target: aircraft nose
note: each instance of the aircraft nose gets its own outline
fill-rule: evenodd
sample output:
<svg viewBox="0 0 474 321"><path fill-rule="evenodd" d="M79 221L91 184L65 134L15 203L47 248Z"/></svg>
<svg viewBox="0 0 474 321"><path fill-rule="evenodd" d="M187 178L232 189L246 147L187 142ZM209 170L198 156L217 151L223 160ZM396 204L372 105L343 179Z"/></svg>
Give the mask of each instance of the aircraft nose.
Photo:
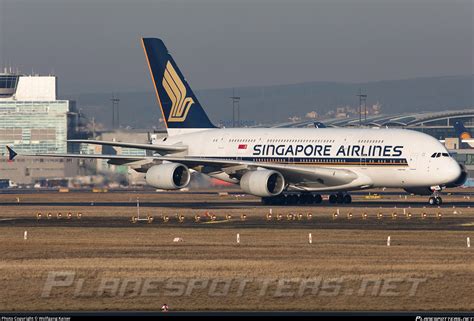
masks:
<svg viewBox="0 0 474 321"><path fill-rule="evenodd" d="M445 170L445 174L448 181L451 183L457 182L461 177L463 174L463 172L460 165L454 160L452 160Z"/></svg>

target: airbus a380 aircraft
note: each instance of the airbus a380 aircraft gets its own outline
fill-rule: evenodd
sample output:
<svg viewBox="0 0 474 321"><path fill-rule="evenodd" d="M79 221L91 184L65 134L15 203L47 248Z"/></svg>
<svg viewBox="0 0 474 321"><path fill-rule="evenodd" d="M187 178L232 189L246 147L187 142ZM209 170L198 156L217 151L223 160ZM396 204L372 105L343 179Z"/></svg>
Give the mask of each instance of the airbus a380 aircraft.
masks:
<svg viewBox="0 0 474 321"><path fill-rule="evenodd" d="M438 192L444 188L462 185L466 179L466 172L449 154L445 147L436 139L423 133L399 129L365 129L321 128L316 130L307 128L216 128L211 122L161 39L143 38L142 42L158 102L169 136L154 144L143 144L82 140L73 140L73 142L139 148L154 151L154 156L140 157L113 155L41 154L33 156L97 158L109 159L110 164L126 164L139 171L146 172L146 183L159 189L181 189L189 184L192 169L212 177L237 184L247 193L262 197L265 204L305 204L320 203L322 199L320 193L330 193L329 202L334 203L351 203L349 191L380 187L402 188L411 193L430 195L429 204L438 204L442 202ZM11 160L17 154L9 148Z"/></svg>

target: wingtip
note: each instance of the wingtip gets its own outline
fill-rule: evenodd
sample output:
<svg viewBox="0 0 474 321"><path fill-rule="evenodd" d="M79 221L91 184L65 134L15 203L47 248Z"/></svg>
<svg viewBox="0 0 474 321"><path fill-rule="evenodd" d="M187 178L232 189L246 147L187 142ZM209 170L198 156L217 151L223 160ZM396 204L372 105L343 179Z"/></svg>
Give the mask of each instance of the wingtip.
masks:
<svg viewBox="0 0 474 321"><path fill-rule="evenodd" d="M16 156L18 155L11 147L7 145L6 147L8 152L9 157L9 161L13 161Z"/></svg>

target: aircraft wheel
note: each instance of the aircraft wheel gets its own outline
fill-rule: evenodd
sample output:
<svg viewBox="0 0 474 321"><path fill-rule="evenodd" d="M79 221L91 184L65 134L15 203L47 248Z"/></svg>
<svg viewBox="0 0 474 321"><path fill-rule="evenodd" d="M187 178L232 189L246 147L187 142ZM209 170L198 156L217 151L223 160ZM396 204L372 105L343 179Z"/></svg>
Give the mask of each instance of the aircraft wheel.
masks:
<svg viewBox="0 0 474 321"><path fill-rule="evenodd" d="M343 197L343 203L346 204L350 204L352 202L352 198L349 194L345 194Z"/></svg>
<svg viewBox="0 0 474 321"><path fill-rule="evenodd" d="M262 197L261 200L262 204L267 205L271 205L271 201L269 197Z"/></svg>
<svg viewBox="0 0 474 321"><path fill-rule="evenodd" d="M291 195L291 204L294 205L298 204L300 200L300 198L298 194L295 194Z"/></svg>
<svg viewBox="0 0 474 321"><path fill-rule="evenodd" d="M331 194L329 197L329 203L333 204L337 203L337 195L335 194Z"/></svg>
<svg viewBox="0 0 474 321"><path fill-rule="evenodd" d="M318 204L322 202L322 196L320 194L316 194L312 196L313 200L313 203Z"/></svg>
<svg viewBox="0 0 474 321"><path fill-rule="evenodd" d="M277 196L275 200L275 205L285 205L286 203L286 199L285 195L283 195L281 194Z"/></svg>
<svg viewBox="0 0 474 321"><path fill-rule="evenodd" d="M312 194L301 194L300 197L300 204L311 204L313 203L313 199Z"/></svg>
<svg viewBox="0 0 474 321"><path fill-rule="evenodd" d="M430 197L429 200L429 204L432 205L436 205L436 198L434 197Z"/></svg>

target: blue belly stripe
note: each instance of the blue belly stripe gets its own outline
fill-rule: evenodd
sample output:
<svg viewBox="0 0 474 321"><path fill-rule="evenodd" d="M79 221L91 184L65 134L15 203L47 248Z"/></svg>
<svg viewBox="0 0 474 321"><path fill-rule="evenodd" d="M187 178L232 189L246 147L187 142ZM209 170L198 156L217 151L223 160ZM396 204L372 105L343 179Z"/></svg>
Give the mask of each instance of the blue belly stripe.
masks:
<svg viewBox="0 0 474 321"><path fill-rule="evenodd" d="M199 158L207 158L219 160L248 161L260 163L277 163L286 164L309 165L329 165L374 166L408 166L407 158L325 158L317 157L319 158L309 157L228 157L222 156L202 157L196 156Z"/></svg>

